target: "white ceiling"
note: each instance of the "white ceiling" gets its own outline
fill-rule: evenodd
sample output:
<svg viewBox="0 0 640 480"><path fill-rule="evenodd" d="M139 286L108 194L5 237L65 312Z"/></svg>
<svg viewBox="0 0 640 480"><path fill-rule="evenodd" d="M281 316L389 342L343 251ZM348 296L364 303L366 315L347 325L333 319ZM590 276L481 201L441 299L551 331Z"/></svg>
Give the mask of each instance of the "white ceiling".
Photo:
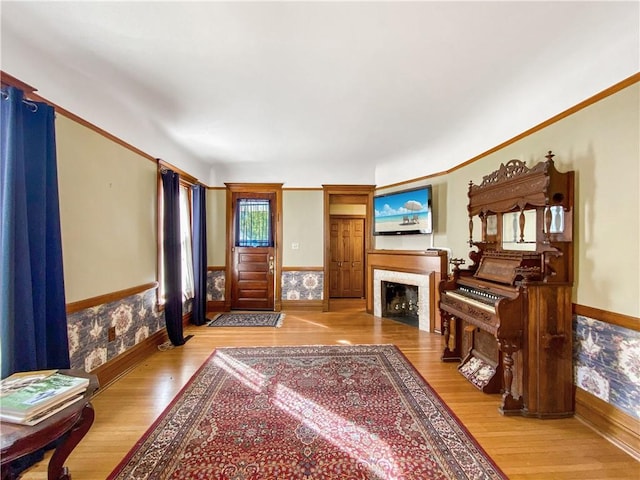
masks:
<svg viewBox="0 0 640 480"><path fill-rule="evenodd" d="M439 172L472 158L639 71L640 4L636 2L250 2L55 2L13 2L1 1L2 70L37 88L41 96L111 133L147 153L173 163L212 187L227 182L285 182L285 187L343 183L388 184Z"/></svg>

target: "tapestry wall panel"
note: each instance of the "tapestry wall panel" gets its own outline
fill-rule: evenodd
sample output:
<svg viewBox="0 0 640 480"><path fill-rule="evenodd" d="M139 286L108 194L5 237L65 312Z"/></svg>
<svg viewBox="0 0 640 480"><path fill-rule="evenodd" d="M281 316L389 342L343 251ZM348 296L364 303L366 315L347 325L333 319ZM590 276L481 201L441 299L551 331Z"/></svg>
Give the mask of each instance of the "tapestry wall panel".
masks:
<svg viewBox="0 0 640 480"><path fill-rule="evenodd" d="M207 270L207 301L224 301L225 293L225 270Z"/></svg>
<svg viewBox="0 0 640 480"><path fill-rule="evenodd" d="M640 418L640 332L586 317L577 314L574 319L574 384L580 388L636 418Z"/></svg>
<svg viewBox="0 0 640 480"><path fill-rule="evenodd" d="M284 271L282 274L282 300L322 300L324 287L323 282L323 271L316 270L310 271L301 271Z"/></svg>
<svg viewBox="0 0 640 480"><path fill-rule="evenodd" d="M67 322L71 368L83 369L89 372L130 349L158 331L165 328L164 316L162 311L158 311L157 304L156 289L152 289L115 301L88 308L68 315ZM190 299L183 303L183 314L191 313L192 303ZM108 335L109 327L115 327L115 340L109 342Z"/></svg>

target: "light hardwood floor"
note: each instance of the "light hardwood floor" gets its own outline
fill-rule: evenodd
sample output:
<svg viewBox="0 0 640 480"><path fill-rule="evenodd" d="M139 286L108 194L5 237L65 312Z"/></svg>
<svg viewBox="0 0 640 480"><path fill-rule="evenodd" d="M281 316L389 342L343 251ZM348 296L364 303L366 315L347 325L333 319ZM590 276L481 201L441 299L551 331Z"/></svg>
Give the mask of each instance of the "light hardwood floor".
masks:
<svg viewBox="0 0 640 480"><path fill-rule="evenodd" d="M498 395L487 395L478 391L457 372L454 364L439 362L442 339L440 335L422 332L406 325L366 314L362 302L332 302L332 312L287 312L282 328L232 328L188 327L184 333L195 335L184 346L155 353L141 364L97 395L93 401L96 414L95 422L88 434L76 448L66 463L74 480L90 479L95 480L105 479L216 347L322 344L396 344L505 473L512 479L640 479L640 463L576 419L542 420L502 416L497 412ZM23 476L25 480L46 478L46 456L44 461L34 466Z"/></svg>

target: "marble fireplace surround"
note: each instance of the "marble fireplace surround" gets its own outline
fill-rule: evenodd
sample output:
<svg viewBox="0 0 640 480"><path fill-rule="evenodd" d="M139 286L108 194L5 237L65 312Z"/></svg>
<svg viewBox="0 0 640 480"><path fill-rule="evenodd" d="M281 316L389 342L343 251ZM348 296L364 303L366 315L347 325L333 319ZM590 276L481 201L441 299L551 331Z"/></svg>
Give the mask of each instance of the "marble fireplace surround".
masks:
<svg viewBox="0 0 640 480"><path fill-rule="evenodd" d="M447 275L448 261L447 252L443 250L411 251L406 250L368 250L367 255L367 312L377 316L381 316L382 281L386 281L418 286L419 294L419 329L431 332L440 332L441 324L439 312L437 307L439 302L438 283Z"/></svg>
<svg viewBox="0 0 640 480"><path fill-rule="evenodd" d="M374 294L373 305L373 314L378 317L382 317L383 282L390 282L398 284L411 285L418 287L418 329L426 331L431 331L430 312L430 300L431 284L429 275L388 270L374 269L374 275L373 290Z"/></svg>

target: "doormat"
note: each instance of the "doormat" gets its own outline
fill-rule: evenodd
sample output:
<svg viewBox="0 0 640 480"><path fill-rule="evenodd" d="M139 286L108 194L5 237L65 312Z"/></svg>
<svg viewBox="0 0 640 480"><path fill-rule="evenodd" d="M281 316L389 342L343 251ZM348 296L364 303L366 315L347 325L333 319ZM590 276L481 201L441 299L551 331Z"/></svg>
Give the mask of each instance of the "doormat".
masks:
<svg viewBox="0 0 640 480"><path fill-rule="evenodd" d="M507 478L446 405L394 345L359 345L355 346L320 346L219 348L204 364L107 479L112 480L186 479L247 480L300 479L417 480L503 480Z"/></svg>
<svg viewBox="0 0 640 480"><path fill-rule="evenodd" d="M217 314L211 321L207 323L207 326L212 327L281 327L285 314L280 313L262 312L239 312L237 313L227 313Z"/></svg>

